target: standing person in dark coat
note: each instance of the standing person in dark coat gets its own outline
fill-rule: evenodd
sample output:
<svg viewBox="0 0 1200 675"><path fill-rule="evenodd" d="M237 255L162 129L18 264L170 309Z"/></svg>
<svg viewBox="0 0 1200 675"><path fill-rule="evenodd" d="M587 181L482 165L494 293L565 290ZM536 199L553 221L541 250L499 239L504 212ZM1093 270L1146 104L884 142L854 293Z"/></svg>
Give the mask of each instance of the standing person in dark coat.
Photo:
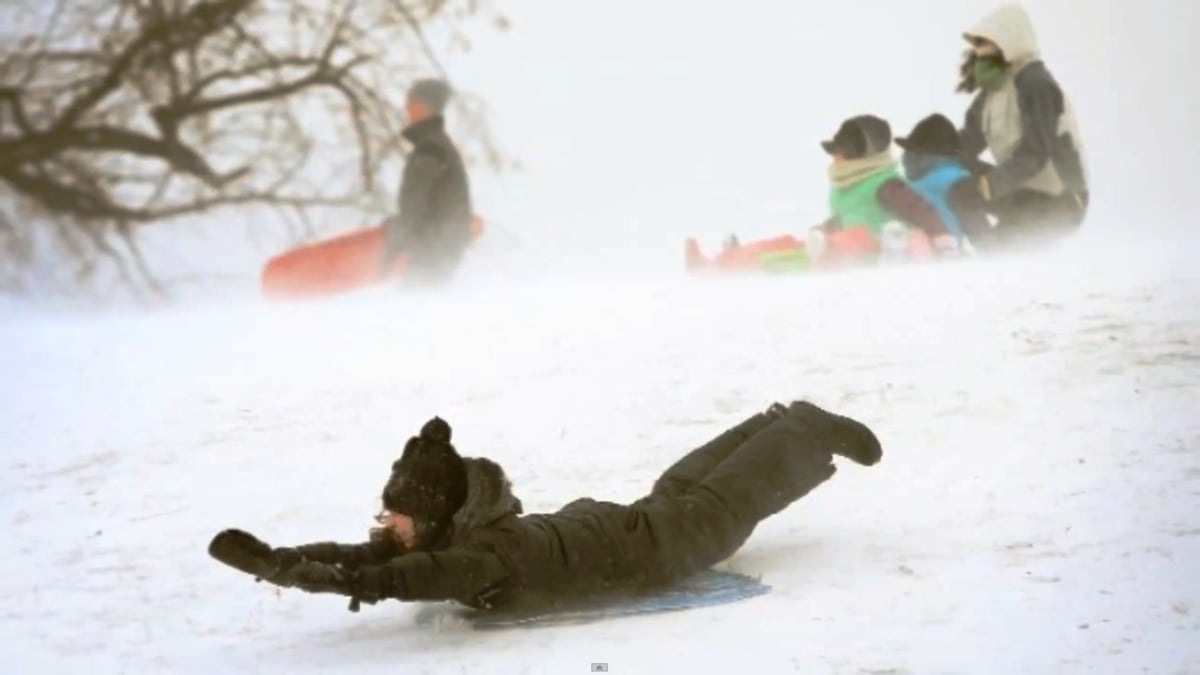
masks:
<svg viewBox="0 0 1200 675"><path fill-rule="evenodd" d="M414 600L454 600L475 608L546 608L590 598L637 593L679 581L727 559L741 547L760 522L795 502L834 475L833 455L844 456L866 466L877 463L883 454L878 440L866 426L803 401L785 407L776 403L683 457L658 478L648 495L628 505L587 499L575 500L553 514L524 515L501 468L489 459L461 458L450 442L450 425L435 417L406 446L382 492L384 527L373 531L370 543L353 545L328 543L273 549L237 529L218 534L209 550L216 556L233 541L248 542L262 561L244 569L280 586L352 597L351 608L385 599Z"/></svg>
<svg viewBox="0 0 1200 675"><path fill-rule="evenodd" d="M473 210L466 168L458 150L446 133L443 112L453 93L444 80L418 80L409 90L406 105L409 124L402 135L414 145L405 164L399 197L399 214L385 225L386 243L383 265L387 270L398 255L403 254L407 261L404 277L420 283L440 283L448 280L457 269L470 238L471 221Z"/></svg>
<svg viewBox="0 0 1200 675"><path fill-rule="evenodd" d="M977 179L957 188L958 198L980 200L998 220L990 237L974 241L979 250L1016 248L1057 240L1076 231L1085 218L1089 197L1081 141L1071 104L1041 58L1035 32L1026 11L1016 5L999 8L963 37L971 44L963 60L959 91L976 95L967 112L961 137L965 155L971 159L988 149L997 163L994 167L983 166Z"/></svg>

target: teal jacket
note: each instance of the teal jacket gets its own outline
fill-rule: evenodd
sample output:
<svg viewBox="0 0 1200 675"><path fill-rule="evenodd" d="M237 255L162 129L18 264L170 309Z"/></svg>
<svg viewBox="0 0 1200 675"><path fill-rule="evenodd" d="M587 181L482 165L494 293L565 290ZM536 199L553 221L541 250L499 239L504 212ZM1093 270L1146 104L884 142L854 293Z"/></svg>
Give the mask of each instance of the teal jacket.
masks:
<svg viewBox="0 0 1200 675"><path fill-rule="evenodd" d="M910 186L936 210L946 230L952 234L961 243L964 235L961 222L949 204L949 193L952 187L961 181L968 178L970 174L958 161L947 158L925 156L909 152L902 157L906 179Z"/></svg>

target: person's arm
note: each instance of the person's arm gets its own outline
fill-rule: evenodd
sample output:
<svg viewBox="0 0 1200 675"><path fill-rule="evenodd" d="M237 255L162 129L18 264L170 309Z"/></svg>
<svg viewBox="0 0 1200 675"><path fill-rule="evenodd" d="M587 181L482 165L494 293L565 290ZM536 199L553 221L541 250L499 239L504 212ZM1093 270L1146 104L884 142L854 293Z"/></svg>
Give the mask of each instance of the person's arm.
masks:
<svg viewBox="0 0 1200 675"><path fill-rule="evenodd" d="M960 150L965 164L976 160L987 148L987 143L982 126L983 109L986 102L986 95L981 93L974 98L966 113L963 127L960 131Z"/></svg>
<svg viewBox="0 0 1200 675"><path fill-rule="evenodd" d="M375 565L384 563L402 553L401 547L380 528L371 530L370 541L359 544L344 544L333 542L320 542L293 547L304 559L329 564L339 565L350 568L356 568L365 565Z"/></svg>
<svg viewBox="0 0 1200 675"><path fill-rule="evenodd" d="M1048 75L1036 70L1027 77L1017 76L1018 101L1021 121L1021 140L1009 160L1000 163L986 174L983 195L988 201L1004 198L1041 172L1049 162L1064 104L1061 89Z"/></svg>
<svg viewBox="0 0 1200 675"><path fill-rule="evenodd" d="M473 548L451 548L434 552L408 552L379 565L366 565L352 569L310 560L296 563L266 579L274 584L313 593L331 593L351 597L350 610L357 611L360 602L374 603L386 599L409 601L455 600L471 606L485 606L489 595L508 575L508 567L498 554L485 550Z"/></svg>
<svg viewBox="0 0 1200 675"><path fill-rule="evenodd" d="M900 179L892 178L879 187L877 194L878 201L893 217L907 225L924 231L931 239L948 234L936 210L925 200Z"/></svg>
<svg viewBox="0 0 1200 675"><path fill-rule="evenodd" d="M508 567L499 555L490 551L472 548L450 548L434 552L412 552L397 557L382 565L366 566L360 569L354 595L364 601L372 602L383 599L396 599L406 601L433 600L456 600L476 606L501 582L508 576Z"/></svg>

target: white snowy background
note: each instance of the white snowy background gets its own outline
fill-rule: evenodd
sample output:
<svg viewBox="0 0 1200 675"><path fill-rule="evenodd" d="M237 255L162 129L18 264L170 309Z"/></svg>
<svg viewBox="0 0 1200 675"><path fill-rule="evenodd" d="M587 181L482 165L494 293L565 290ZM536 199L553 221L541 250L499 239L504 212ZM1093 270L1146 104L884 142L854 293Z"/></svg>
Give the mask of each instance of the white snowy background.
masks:
<svg viewBox="0 0 1200 675"><path fill-rule="evenodd" d="M481 40L474 55L451 66L459 82L488 96L501 139L531 167L525 175L478 178L479 208L497 224L496 237L482 241L457 288L435 296L376 289L330 301L274 306L255 298L252 268L241 290L211 289L172 309L69 310L5 301L0 319L0 528L0 660L6 672L393 672L571 673L605 661L611 672L1064 673L1200 673L1200 266L1196 265L1193 158L1200 137L1190 42L1199 24L1194 2L1029 2L1048 62L1074 100L1088 147L1096 205L1085 230L1069 247L1031 259L812 278L698 280L682 273L682 238L689 234L769 234L801 227L822 217L824 159L817 145L842 117L870 110L890 118L899 133L935 108L957 117L968 101L951 93L962 31L993 5L985 2L572 2L529 0L512 4L513 33ZM417 627L417 607L388 602L350 614L341 598L278 591L213 562L204 551L213 533L243 526L277 545L364 537L388 468L409 435L434 413L452 422L460 450L500 460L529 511L551 510L576 497L636 499L677 456L775 400L806 398L871 424L885 445L884 461L869 470L849 464L811 496L770 520L722 567L762 577L773 593L732 605L574 627L483 633L458 625ZM179 264L204 269L203 255L163 239Z"/></svg>

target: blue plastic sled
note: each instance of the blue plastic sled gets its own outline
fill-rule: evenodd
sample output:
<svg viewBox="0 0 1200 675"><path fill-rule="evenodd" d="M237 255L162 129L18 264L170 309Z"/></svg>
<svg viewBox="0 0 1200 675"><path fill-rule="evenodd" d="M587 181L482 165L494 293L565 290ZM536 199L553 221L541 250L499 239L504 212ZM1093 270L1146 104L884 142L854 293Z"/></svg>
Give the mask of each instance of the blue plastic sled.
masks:
<svg viewBox="0 0 1200 675"><path fill-rule="evenodd" d="M512 612L473 610L455 605L438 605L421 608L415 619L418 625L432 625L448 615L470 624L474 629L481 630L539 626L555 626L584 624L612 618L642 614L658 613L724 604L765 594L772 588L755 578L731 572L707 570L673 586L635 597L623 597L572 607L531 612Z"/></svg>

